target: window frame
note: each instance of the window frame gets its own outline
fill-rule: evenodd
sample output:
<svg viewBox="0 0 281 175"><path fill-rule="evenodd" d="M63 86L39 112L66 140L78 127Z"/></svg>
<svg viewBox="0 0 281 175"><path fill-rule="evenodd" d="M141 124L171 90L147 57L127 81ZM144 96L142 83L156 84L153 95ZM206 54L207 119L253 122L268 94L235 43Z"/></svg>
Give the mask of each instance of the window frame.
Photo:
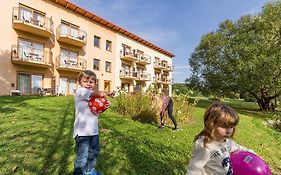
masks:
<svg viewBox="0 0 281 175"><path fill-rule="evenodd" d="M100 48L100 47L101 43L100 45L101 41L101 37L100 37L96 35L94 35L94 44L93 42L94 46L94 47L99 48ZM98 43L97 44L99 45L96 45L96 40Z"/></svg>

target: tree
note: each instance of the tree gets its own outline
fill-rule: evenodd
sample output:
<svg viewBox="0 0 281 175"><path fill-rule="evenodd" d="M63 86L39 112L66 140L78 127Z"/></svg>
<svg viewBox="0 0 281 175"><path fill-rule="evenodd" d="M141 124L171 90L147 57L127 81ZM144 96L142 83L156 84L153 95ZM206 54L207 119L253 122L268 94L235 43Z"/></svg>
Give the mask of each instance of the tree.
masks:
<svg viewBox="0 0 281 175"><path fill-rule="evenodd" d="M192 70L192 76L186 80L194 88L199 89L205 94L210 94L220 96L226 96L230 93L243 93L248 92L255 98L261 110L270 110L270 101L281 95L281 60L280 62L281 54L280 50L281 42L280 36L281 34L280 26L281 22L281 2L277 1L265 5L261 13L253 16L249 15L241 17L239 20L235 21L226 20L220 24L218 29L214 32L209 33L203 36L198 47L194 51L189 59L189 63Z"/></svg>

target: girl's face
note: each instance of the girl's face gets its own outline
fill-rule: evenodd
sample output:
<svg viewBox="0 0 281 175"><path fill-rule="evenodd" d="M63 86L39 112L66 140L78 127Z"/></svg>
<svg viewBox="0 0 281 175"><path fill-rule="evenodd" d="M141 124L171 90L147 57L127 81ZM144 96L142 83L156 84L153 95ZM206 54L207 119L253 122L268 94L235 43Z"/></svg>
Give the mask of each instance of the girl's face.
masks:
<svg viewBox="0 0 281 175"><path fill-rule="evenodd" d="M82 77L80 81L81 88L82 87L84 87L88 89L93 89L95 84L95 82L92 78L88 78Z"/></svg>
<svg viewBox="0 0 281 175"><path fill-rule="evenodd" d="M232 127L225 127L217 126L214 131L214 134L216 138L216 141L221 142L221 143L225 141L225 139L230 138L234 130L234 128Z"/></svg>

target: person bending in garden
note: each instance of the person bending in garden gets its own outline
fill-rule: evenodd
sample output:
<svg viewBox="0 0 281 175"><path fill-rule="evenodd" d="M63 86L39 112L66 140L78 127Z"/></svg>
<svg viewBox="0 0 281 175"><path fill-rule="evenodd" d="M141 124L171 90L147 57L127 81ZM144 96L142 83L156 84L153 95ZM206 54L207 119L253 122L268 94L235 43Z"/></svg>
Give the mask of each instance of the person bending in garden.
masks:
<svg viewBox="0 0 281 175"><path fill-rule="evenodd" d="M174 130L178 130L179 128L179 127L175 118L173 115L173 101L171 97L164 95L161 96L157 95L153 95L152 100L154 104L154 105L158 106L157 110L160 110L160 124L159 129L164 128L164 118L166 111L168 112L168 116L172 121L174 125L173 131Z"/></svg>
<svg viewBox="0 0 281 175"><path fill-rule="evenodd" d="M104 96L106 95L113 96L115 92L106 94L105 92L101 91L93 91L94 86L96 81L96 77L95 73L89 70L85 70L80 73L78 78L78 82L81 87L76 91L74 95L75 109L75 118L73 132L73 136L75 140L76 148L76 157L74 161L74 170L73 175L86 175L84 174L93 175L98 173L94 169L96 162L98 156L100 151L99 141L98 120L98 114L92 113L88 105L88 99L93 96Z"/></svg>
<svg viewBox="0 0 281 175"><path fill-rule="evenodd" d="M221 102L215 102L205 111L204 118L204 129L195 137L194 142L192 156L188 166L186 175L219 175L217 174L233 175L233 170L230 161L230 153L239 150L249 151L255 153L251 150L249 150L242 146L236 143L231 139L234 135L236 126L239 121L239 117L237 113L231 108L225 105Z"/></svg>

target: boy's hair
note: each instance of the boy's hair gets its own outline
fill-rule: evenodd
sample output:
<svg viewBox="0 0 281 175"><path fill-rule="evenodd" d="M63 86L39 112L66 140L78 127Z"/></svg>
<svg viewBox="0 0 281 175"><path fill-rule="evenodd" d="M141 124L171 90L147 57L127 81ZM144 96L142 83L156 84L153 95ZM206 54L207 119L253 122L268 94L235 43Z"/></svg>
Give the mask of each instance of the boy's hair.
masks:
<svg viewBox="0 0 281 175"><path fill-rule="evenodd" d="M78 77L78 82L80 82L83 76L84 77L87 79L92 78L96 83L96 75L93 71L89 70L87 70L80 72L80 73Z"/></svg>
<svg viewBox="0 0 281 175"><path fill-rule="evenodd" d="M206 147L208 143L210 143L215 140L214 131L217 126L229 128L227 127L233 127L233 132L230 138L232 138L235 132L235 127L238 123L239 121L239 117L236 111L221 102L217 101L210 105L205 112L204 117L204 129L195 137L194 142L202 136L204 136L204 146Z"/></svg>

